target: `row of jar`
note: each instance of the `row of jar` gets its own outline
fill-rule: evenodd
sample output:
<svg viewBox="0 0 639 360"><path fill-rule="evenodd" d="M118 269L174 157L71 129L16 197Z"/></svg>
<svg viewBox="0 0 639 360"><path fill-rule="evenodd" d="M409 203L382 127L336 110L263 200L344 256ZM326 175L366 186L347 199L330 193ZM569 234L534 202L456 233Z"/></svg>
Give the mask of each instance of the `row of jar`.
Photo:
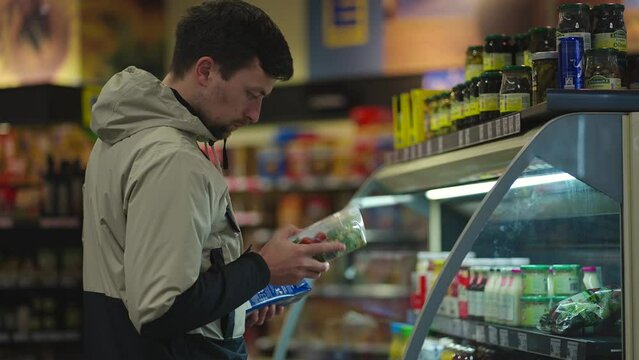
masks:
<svg viewBox="0 0 639 360"><path fill-rule="evenodd" d="M597 267L568 264L552 265L523 265L519 267L491 267L487 266L463 267L453 283L439 309L440 314L458 318L476 320L512 326L535 327L541 314L533 309L548 308L554 302L558 302L578 293L585 289L601 289L601 269Z"/></svg>
<svg viewBox="0 0 639 360"><path fill-rule="evenodd" d="M539 52L556 51L561 38L568 37L579 37L583 39L584 45L584 50L595 49L606 49L611 48L625 53L627 49L627 39L624 18L624 4L604 4L596 5L591 9L589 5L582 3L575 4L561 4L558 9L559 16L557 28L549 27L532 27L528 32L516 34L513 38L504 34L494 34L486 36L484 45L471 46L467 49L465 65L465 77L469 80L485 71L500 70L505 66L512 65L519 65L532 66L532 55Z"/></svg>

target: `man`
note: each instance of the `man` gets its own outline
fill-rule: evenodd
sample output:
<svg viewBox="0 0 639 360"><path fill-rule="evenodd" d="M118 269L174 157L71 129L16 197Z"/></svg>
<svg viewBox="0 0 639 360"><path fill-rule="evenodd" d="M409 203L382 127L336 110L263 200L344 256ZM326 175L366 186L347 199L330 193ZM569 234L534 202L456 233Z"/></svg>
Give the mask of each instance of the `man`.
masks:
<svg viewBox="0 0 639 360"><path fill-rule="evenodd" d="M288 46L281 32L266 14L256 7L240 1L223 0L192 7L178 25L174 55L170 71L162 82L143 70L130 67L112 77L104 87L93 109L92 129L98 136L87 167L84 194L84 290L85 348L87 359L242 359L247 357L243 337L247 300L268 284L295 284L303 278L318 278L329 266L312 258L315 254L344 250L343 245L336 243L305 245L294 244L287 238L297 231L293 228L281 230L257 253L242 249L242 236L234 218L227 187L219 168L214 167L198 146L198 141L209 144L226 138L236 129L258 121L262 99L271 92L276 80L288 80L292 74L292 61ZM248 323L262 322L276 311L273 306L253 315Z"/></svg>

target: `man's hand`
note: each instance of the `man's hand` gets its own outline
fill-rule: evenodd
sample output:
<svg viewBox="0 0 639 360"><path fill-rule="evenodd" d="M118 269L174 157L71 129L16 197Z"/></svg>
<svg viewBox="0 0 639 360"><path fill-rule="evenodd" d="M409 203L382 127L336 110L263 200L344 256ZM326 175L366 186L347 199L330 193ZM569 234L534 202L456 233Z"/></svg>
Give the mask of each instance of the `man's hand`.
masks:
<svg viewBox="0 0 639 360"><path fill-rule="evenodd" d="M247 328L257 325L258 326L262 325L271 318L276 315L280 315L284 310L284 306L274 305L270 305L265 307L258 310L254 311L247 316L245 326Z"/></svg>
<svg viewBox="0 0 639 360"><path fill-rule="evenodd" d="M313 258L313 256L324 253L344 251L346 247L342 243L333 241L310 244L295 244L288 238L300 231L292 226L280 230L260 249L259 254L263 257L269 268L271 275L270 284L277 285L293 285L305 278L318 279L322 273L329 269L329 264L326 262L321 262Z"/></svg>

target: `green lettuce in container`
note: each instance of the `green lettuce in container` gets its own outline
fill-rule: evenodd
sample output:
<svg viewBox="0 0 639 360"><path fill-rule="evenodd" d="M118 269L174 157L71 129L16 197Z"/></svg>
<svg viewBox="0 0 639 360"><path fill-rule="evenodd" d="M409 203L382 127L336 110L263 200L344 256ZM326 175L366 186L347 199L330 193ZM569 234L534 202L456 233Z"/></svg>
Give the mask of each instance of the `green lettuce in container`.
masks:
<svg viewBox="0 0 639 360"><path fill-rule="evenodd" d="M540 318L537 328L542 331L560 335L579 335L594 334L609 335L616 332L615 325L621 314L621 306L622 294L620 289L615 290L603 288L601 289L592 289L584 291L559 302Z"/></svg>
<svg viewBox="0 0 639 360"><path fill-rule="evenodd" d="M292 242L303 244L309 244L327 241L338 241L344 244L346 248L344 251L319 254L314 257L319 261L330 261L353 251L364 246L366 242L364 223L359 208L350 206L317 222L302 230L297 234L291 237Z"/></svg>

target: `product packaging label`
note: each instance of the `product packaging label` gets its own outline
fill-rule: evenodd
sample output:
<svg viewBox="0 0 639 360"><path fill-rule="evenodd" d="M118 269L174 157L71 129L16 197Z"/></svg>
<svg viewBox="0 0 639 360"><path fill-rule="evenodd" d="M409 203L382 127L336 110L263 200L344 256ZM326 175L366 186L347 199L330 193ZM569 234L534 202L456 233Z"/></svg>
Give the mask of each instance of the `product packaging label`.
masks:
<svg viewBox="0 0 639 360"><path fill-rule="evenodd" d="M496 70L501 70L505 66L512 65L512 53L488 53L484 52L483 57L483 71Z"/></svg>
<svg viewBox="0 0 639 360"><path fill-rule="evenodd" d="M464 100L462 108L462 116L465 117L472 115L470 111L470 105L471 107L470 100Z"/></svg>
<svg viewBox="0 0 639 360"><path fill-rule="evenodd" d="M576 32L562 33L558 31L556 33L557 45L557 49L559 49L559 39L560 39L564 37L580 37L584 39L584 51L589 50L592 48L591 37L591 33L589 32Z"/></svg>
<svg viewBox="0 0 639 360"><path fill-rule="evenodd" d="M311 286L304 279L301 282L295 285L285 286L279 286L269 285L265 288L261 290L250 299L250 307L245 311L248 313L261 308L272 304L283 305L287 305L299 300L312 290Z"/></svg>
<svg viewBox="0 0 639 360"><path fill-rule="evenodd" d="M560 275L556 274L553 277L553 290L555 295L566 295L570 296L575 294L580 291L580 285L579 280L576 276L572 276L568 274L564 274Z"/></svg>
<svg viewBox="0 0 639 360"><path fill-rule="evenodd" d="M540 274L536 273L528 274L525 273L522 275L524 284L524 290L523 295L548 295L548 280L546 274Z"/></svg>
<svg viewBox="0 0 639 360"><path fill-rule="evenodd" d="M524 54L524 65L527 66L532 67L532 55L530 51L525 51Z"/></svg>
<svg viewBox="0 0 639 360"><path fill-rule="evenodd" d="M470 80L474 77L476 77L480 76L483 71L483 64L469 64L465 66L465 79L466 81Z"/></svg>
<svg viewBox="0 0 639 360"><path fill-rule="evenodd" d="M594 48L613 48L619 51L626 52L627 50L627 35L625 31L621 30L616 30L618 31L607 33L602 33L594 34Z"/></svg>
<svg viewBox="0 0 639 360"><path fill-rule="evenodd" d="M530 107L530 95L526 93L515 93L511 94L504 94L500 96L500 113L515 112L519 112L525 108Z"/></svg>
<svg viewBox="0 0 639 360"><path fill-rule="evenodd" d="M608 78L601 75L596 75L586 80L586 88L591 89L621 89L621 78Z"/></svg>
<svg viewBox="0 0 639 360"><path fill-rule="evenodd" d="M547 305L539 303L523 303L522 306L522 325L528 327L534 327L538 325L539 320L547 310Z"/></svg>
<svg viewBox="0 0 639 360"><path fill-rule="evenodd" d="M451 121L453 121L453 122L458 120L462 118L463 116L463 112L462 105L457 102L455 102L451 107L451 113L450 111Z"/></svg>
<svg viewBox="0 0 639 360"><path fill-rule="evenodd" d="M478 98L473 97L470 102L469 109L469 113L471 116L475 115L479 115L480 111L480 107L479 100Z"/></svg>
<svg viewBox="0 0 639 360"><path fill-rule="evenodd" d="M493 111L499 111L499 93L491 93L489 94L481 94L479 98L479 104L480 112Z"/></svg>

